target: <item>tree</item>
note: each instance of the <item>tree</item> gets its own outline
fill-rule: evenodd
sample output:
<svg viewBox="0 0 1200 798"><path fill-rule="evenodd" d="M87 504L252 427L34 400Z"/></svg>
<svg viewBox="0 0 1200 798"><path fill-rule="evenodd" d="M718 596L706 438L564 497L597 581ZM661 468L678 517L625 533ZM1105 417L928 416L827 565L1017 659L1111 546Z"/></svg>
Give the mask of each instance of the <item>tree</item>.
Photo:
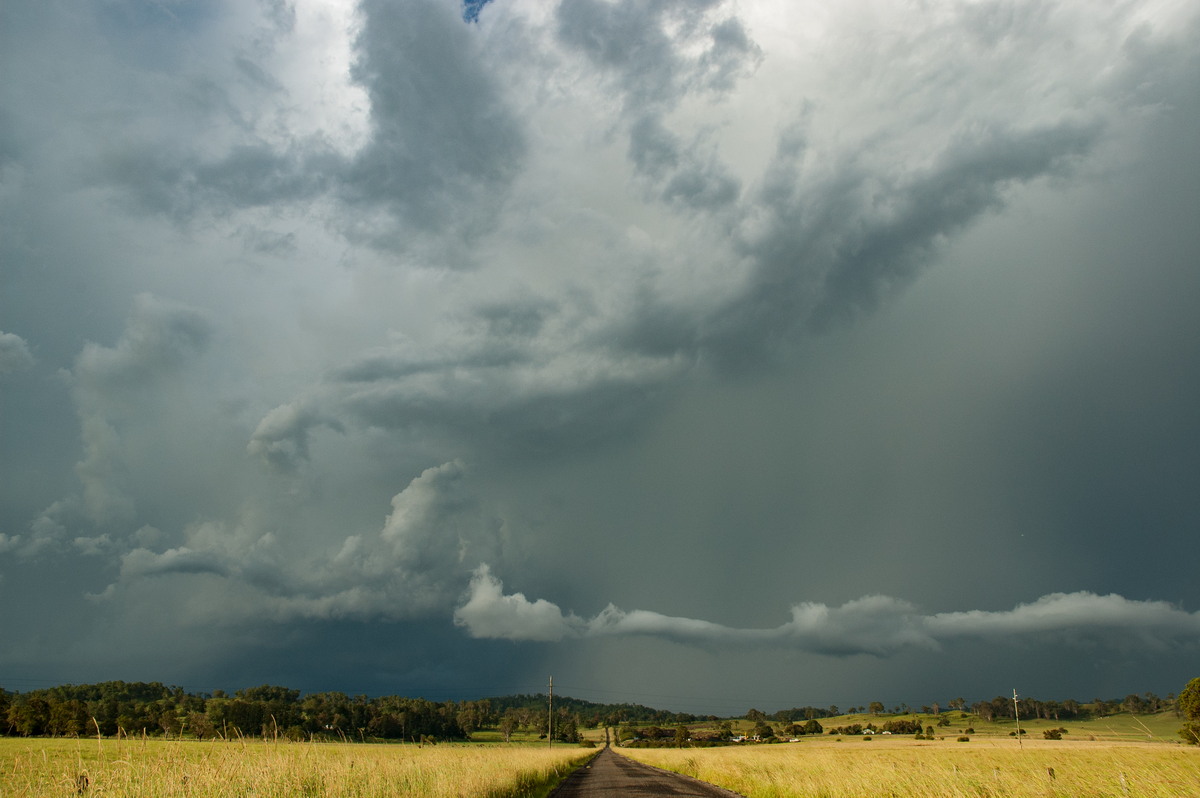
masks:
<svg viewBox="0 0 1200 798"><path fill-rule="evenodd" d="M752 707L745 715L746 720L752 723L766 722L766 714L759 710Z"/></svg>
<svg viewBox="0 0 1200 798"><path fill-rule="evenodd" d="M211 738L216 736L216 731L211 721L206 714L198 712L192 712L188 714L186 722L186 730L198 739L204 739Z"/></svg>
<svg viewBox="0 0 1200 798"><path fill-rule="evenodd" d="M1179 708L1187 722L1179 730L1179 736L1189 744L1200 745L1200 677L1191 680L1180 693L1176 701Z"/></svg>
<svg viewBox="0 0 1200 798"><path fill-rule="evenodd" d="M1200 677L1191 680L1180 693L1176 700L1183 715L1186 719L1193 720L1200 720Z"/></svg>
<svg viewBox="0 0 1200 798"><path fill-rule="evenodd" d="M682 748L689 738L689 729L684 725L681 724L676 727L674 740L676 748Z"/></svg>
<svg viewBox="0 0 1200 798"><path fill-rule="evenodd" d="M882 702L874 701L869 703L868 709L871 715L876 715L881 714L884 710L884 706Z"/></svg>
<svg viewBox="0 0 1200 798"><path fill-rule="evenodd" d="M505 711L504 715L500 718L499 729L505 742L509 742L512 734L517 729L518 723L516 713L511 709Z"/></svg>

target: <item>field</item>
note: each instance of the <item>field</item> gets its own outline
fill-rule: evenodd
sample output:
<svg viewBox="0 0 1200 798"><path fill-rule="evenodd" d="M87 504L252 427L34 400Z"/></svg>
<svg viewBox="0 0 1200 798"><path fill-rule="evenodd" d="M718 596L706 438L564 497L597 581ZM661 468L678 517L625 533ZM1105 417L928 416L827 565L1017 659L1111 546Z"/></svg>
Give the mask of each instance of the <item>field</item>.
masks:
<svg viewBox="0 0 1200 798"><path fill-rule="evenodd" d="M23 796L140 796L146 798L214 795L265 798L289 796L413 796L417 798L458 798L465 795L496 798L539 795L595 751L572 746L554 747L514 745L441 744L436 746L265 742L205 742L153 740L39 739L0 738L0 798Z"/></svg>
<svg viewBox="0 0 1200 798"><path fill-rule="evenodd" d="M714 783L753 798L867 798L920 796L924 798L1047 798L1051 796L1067 798L1178 798L1196 795L1200 787L1200 749L1163 743L1025 740L1020 747L1013 738L975 739L961 744L953 736L946 741L918 741L905 737L867 739L823 737L797 743L698 749L622 749L622 753L640 761Z"/></svg>
<svg viewBox="0 0 1200 798"><path fill-rule="evenodd" d="M799 742L710 748L620 749L629 757L721 785L752 798L850 798L916 796L932 798L1049 798L1053 797L1176 798L1200 794L1200 748L1180 745L1175 734L1181 721L1171 713L1138 716L1120 715L1081 721L1021 721L1026 732L1018 746L1013 721L984 722L980 718L956 712L943 714L952 725L936 728L935 740L918 740L909 735L841 736L828 734L804 736ZM95 739L0 738L0 798L23 796L225 796L413 796L417 798L470 795L491 798L543 795L575 766L596 751L566 744L549 749L531 733L516 735L512 744L500 743L498 731L476 732L474 743L428 745L396 744L297 743L252 740L196 742L155 739ZM880 724L893 716L847 715L820 721L828 727L873 722ZM1062 741L1044 739L1042 730L1066 727ZM603 744L604 729L588 729L584 735ZM692 733L703 733L707 724L690 724ZM746 732L750 725L739 719L732 726ZM969 728L969 742L957 742Z"/></svg>
<svg viewBox="0 0 1200 798"><path fill-rule="evenodd" d="M1025 739L1042 739L1045 729L1065 728L1064 740L1151 742L1179 743L1178 730L1184 721L1172 712L1162 712L1156 714L1134 715L1124 713L1096 718L1051 720L1036 718L1021 719L1020 726L1025 732ZM936 716L949 722L949 726L939 727L935 716L914 714L872 716L868 714L851 714L818 720L827 729L855 724L866 726L869 722L879 726L891 719L920 719L922 726L935 726L935 737L953 740L969 729L971 738L1007 738L1015 734L1016 724L1010 719L987 721L966 712L952 711ZM737 733L750 734L754 725L744 720L736 720L731 724ZM702 732L716 729L713 724L690 724L689 728ZM772 721L771 726L781 730L787 725Z"/></svg>

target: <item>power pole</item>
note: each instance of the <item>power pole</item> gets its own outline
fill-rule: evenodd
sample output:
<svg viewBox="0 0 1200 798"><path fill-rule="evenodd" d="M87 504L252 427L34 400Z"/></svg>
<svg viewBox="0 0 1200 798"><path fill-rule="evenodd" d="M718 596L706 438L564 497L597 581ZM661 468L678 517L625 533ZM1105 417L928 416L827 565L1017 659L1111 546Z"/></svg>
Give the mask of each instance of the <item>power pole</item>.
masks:
<svg viewBox="0 0 1200 798"><path fill-rule="evenodd" d="M551 674L549 681L549 691L548 714L548 747L552 748L553 740L553 678Z"/></svg>
<svg viewBox="0 0 1200 798"><path fill-rule="evenodd" d="M1021 739L1022 736L1019 721L1019 711L1017 698L1018 698L1017 692L1014 687L1013 693L1014 715L1017 731L1016 735L1019 743L1019 748L1023 748L1023 743Z"/></svg>

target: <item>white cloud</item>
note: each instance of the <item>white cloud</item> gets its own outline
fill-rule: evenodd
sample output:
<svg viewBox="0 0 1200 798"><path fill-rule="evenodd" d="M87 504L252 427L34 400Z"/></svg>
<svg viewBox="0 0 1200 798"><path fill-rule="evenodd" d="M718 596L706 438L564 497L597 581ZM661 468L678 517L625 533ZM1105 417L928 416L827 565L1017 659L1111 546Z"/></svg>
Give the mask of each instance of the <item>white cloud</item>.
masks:
<svg viewBox="0 0 1200 798"><path fill-rule="evenodd" d="M529 602L521 592L505 596L502 591L502 583L492 575L488 566L484 563L475 572L470 583L468 600L454 612L455 623L466 628L470 636L526 641L556 641L581 635L581 621L573 616L565 616L557 606L542 599Z"/></svg>
<svg viewBox="0 0 1200 798"><path fill-rule="evenodd" d="M1017 641L1053 633L1068 641L1126 648L1131 640L1163 647L1195 645L1200 636L1200 612L1189 613L1164 602L1129 600L1117 595L1102 596L1087 592L1051 594L1008 611L972 611L923 615L909 602L881 595L865 596L836 607L810 601L791 608L792 620L777 627L760 629L735 628L693 618L669 616L646 610L623 611L611 604L589 621L564 612L556 605L543 599L531 601L520 593L504 595L502 582L483 564L472 579L467 599L455 613L455 621L473 637L556 642L568 638L618 636L652 636L705 647L769 646L835 656L869 655L885 657L910 648L939 649L943 644L966 638Z"/></svg>

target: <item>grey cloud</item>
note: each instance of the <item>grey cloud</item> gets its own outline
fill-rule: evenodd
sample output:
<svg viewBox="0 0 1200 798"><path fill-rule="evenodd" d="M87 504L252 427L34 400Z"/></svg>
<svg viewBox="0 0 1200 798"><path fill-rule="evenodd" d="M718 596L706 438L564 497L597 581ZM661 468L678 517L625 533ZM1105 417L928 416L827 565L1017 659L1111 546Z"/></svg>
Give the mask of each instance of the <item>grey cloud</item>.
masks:
<svg viewBox="0 0 1200 798"><path fill-rule="evenodd" d="M166 21L136 2L107 11L27 2L0 25L0 289L0 365L0 603L18 602L51 581L74 586L7 620L2 666L41 672L60 652L23 662L12 651L36 651L49 618L83 629L76 683L97 667L89 649L111 651L112 672L164 650L209 681L208 667L259 681L297 673L316 689L341 689L369 651L384 690L405 690L383 650L428 673L449 662L512 660L511 672L587 673L595 689L629 690L628 673L667 684L663 695L793 695L804 682L850 697L861 685L986 685L1000 674L1051 674L1070 691L1170 690L1195 647L1195 614L1132 596L1196 605L1196 582L1164 562L1196 526L1195 229L1196 10L1170 1L1038 4L932 2L921 15L899 4L834 3L817 18L794 4L602 1L495 3L469 26L443 1L247 5L225 0ZM742 674L738 652L757 646L761 668ZM268 665L253 647L294 640ZM515 649L506 640L563 641Z"/></svg>
<svg viewBox="0 0 1200 798"><path fill-rule="evenodd" d="M946 238L1002 203L1005 190L1012 185L1060 173L1096 143L1100 132L1096 126L1069 122L1046 128L967 131L931 157L929 166L888 175L863 170L848 160L832 180L818 179L810 184L798 164L805 154L802 137L793 131L781 139L778 156L742 226L737 243L738 253L754 265L746 290L712 315L705 325L704 346L717 356L734 361L754 361L789 340L873 307L909 282Z"/></svg>
<svg viewBox="0 0 1200 798"><path fill-rule="evenodd" d="M212 326L203 312L144 293L137 297L125 329L117 344L112 348L89 342L78 357L71 373L73 394L80 420L84 445L84 457L75 468L83 487L83 513L93 523L103 525L133 521L135 507L126 475L125 451L119 426L136 411L136 403L128 401L155 379L176 369L204 348L212 334Z"/></svg>
<svg viewBox="0 0 1200 798"><path fill-rule="evenodd" d="M548 315L537 315L539 336L510 336L502 342L492 335L493 327L471 331L439 357L399 350L374 352L345 367L318 391L314 406L300 413L287 404L262 421L251 450L283 465L307 459L307 430L350 417L387 429L434 423L469 439L496 428L541 447L556 441L588 441L596 431L620 429L658 388L701 361L744 368L768 361L803 335L875 303L911 279L942 240L1001 203L1006 186L1058 173L1096 141L1098 129L1068 122L1049 128L975 130L955 138L924 167L882 175L858 168L852 159L829 178L809 178L798 165L805 152L794 129L781 137L778 157L758 193L745 208L734 251L750 275L740 290L700 311L665 300L651 287L634 293L635 300L601 323L600 335L561 334ZM672 138L650 118L636 125L646 172L667 171L688 157L676 154ZM702 205L713 196L703 178L697 178L693 200ZM576 310L559 307L555 324L570 322ZM728 205L737 193L732 188L714 204ZM499 304L486 311L495 318ZM521 305L510 313L528 313Z"/></svg>
<svg viewBox="0 0 1200 798"><path fill-rule="evenodd" d="M229 96L226 87L178 80L203 98L181 110L206 125L223 124L231 130L226 145L195 141L188 136L140 141L136 146L117 145L102 154L96 180L118 186L144 212L165 214L181 222L271 205L303 205L330 197L342 204L328 219L330 225L354 241L404 251L447 231L467 241L487 229L502 203L506 188L521 164L525 149L521 128L484 63L474 38L449 5L431 0L414 0L406 3L364 2L352 78L366 91L370 104L368 142L355 153L341 153L320 135L270 141L256 129L253 106ZM256 59L243 53L233 58L230 67L259 93L279 93L284 89ZM448 252L464 250L438 245L440 266L457 262ZM288 35L291 26L283 25L270 35Z"/></svg>
<svg viewBox="0 0 1200 798"><path fill-rule="evenodd" d="M298 248L296 232L288 232L284 233L253 226L247 225L237 230L237 236L242 240L245 251L251 254L272 255L278 257L286 257L295 256Z"/></svg>
<svg viewBox="0 0 1200 798"><path fill-rule="evenodd" d="M636 168L649 179L663 201L685 209L712 212L728 207L738 199L741 191L741 183L712 155L702 160L703 146L699 139L686 147L673 132L667 130L658 114L648 114L637 119L630 127L629 156Z"/></svg>
<svg viewBox="0 0 1200 798"><path fill-rule="evenodd" d="M210 574L227 578L236 568L236 564L220 553L209 551L197 551L187 548L170 549L158 554L140 547L122 557L121 574L122 579L138 578L176 574Z"/></svg>
<svg viewBox="0 0 1200 798"><path fill-rule="evenodd" d="M136 297L120 339L111 348L92 342L85 344L67 377L80 427L84 453L73 469L83 490L52 503L33 520L29 539L19 552L32 557L65 544L72 530L86 527L111 528L131 523L136 515L124 430L139 422L139 414L150 401L145 394L204 351L213 333L213 325L202 311L144 293ZM100 537L84 535L79 539L96 539Z"/></svg>
<svg viewBox="0 0 1200 798"><path fill-rule="evenodd" d="M36 362L29 349L26 341L18 335L12 333L0 332L0 375L29 368Z"/></svg>
<svg viewBox="0 0 1200 798"><path fill-rule="evenodd" d="M820 325L855 308L873 310L880 295L906 283L943 237L952 235L981 214L1002 205L1003 191L1013 184L1063 173L1073 159L1094 147L1100 132L1096 126L1069 122L1051 127L1022 130L992 129L966 132L935 157L932 168L899 178L897 183L872 196L865 180L852 189L865 204L852 210L852 217L838 229L839 240L829 242L833 257L821 275L818 305L813 309L813 323ZM834 222L833 215L821 208L816 215L821 221ZM772 277L785 268L783 263L772 264ZM876 217L870 210L871 206L890 209Z"/></svg>
<svg viewBox="0 0 1200 798"><path fill-rule="evenodd" d="M275 203L297 203L311 200L326 191L335 177L344 169L338 156L328 152L318 143L310 143L291 152L282 152L262 142L237 145L219 157L201 158L192 153L180 152L176 146L148 144L133 149L106 154L100 177L106 182L124 187L125 196L145 212L165 215L183 223L202 215L225 215L235 210L265 206Z"/></svg>
<svg viewBox="0 0 1200 798"><path fill-rule="evenodd" d="M157 551L140 546L121 555L120 579L98 596L109 602L142 580L187 577L213 577L240 595L247 590L258 597L255 607L243 607L235 613L239 621L333 618L388 619L416 618L450 610L475 562L499 555L499 521L480 504L470 486L468 472L460 463L450 462L426 470L392 498L391 511L380 529L331 539L316 549L293 549L282 534L260 526L250 515L231 523L205 522L188 528L184 545Z"/></svg>
<svg viewBox="0 0 1200 798"><path fill-rule="evenodd" d="M322 412L310 402L301 401L276 406L260 420L247 445L247 451L280 471L290 472L309 459L310 432L316 427L325 426L337 431L343 431L344 427L338 420Z"/></svg>
<svg viewBox="0 0 1200 798"><path fill-rule="evenodd" d="M525 298L509 303L487 303L476 309L476 315L487 327L486 333L489 340L502 339L507 340L516 339L520 340L534 338L541 332L549 317L559 309L558 303L548 300L540 300L532 298Z"/></svg>
<svg viewBox="0 0 1200 798"><path fill-rule="evenodd" d="M759 63L763 56L761 49L751 38L740 20L731 16L711 27L712 46L700 57L700 67L703 75L702 83L716 91L730 91L738 79L743 77Z"/></svg>
<svg viewBox="0 0 1200 798"><path fill-rule="evenodd" d="M761 50L751 41L741 22L732 16L714 22L707 13L721 6L719 0L700 2L647 2L643 0L576 0L559 4L556 12L559 40L583 53L598 66L614 73L628 108L671 107L689 90L729 90L737 77L749 72L761 57ZM685 46L699 42L703 48L698 56L689 55Z"/></svg>
<svg viewBox="0 0 1200 798"><path fill-rule="evenodd" d="M525 146L519 124L503 101L492 76L481 66L470 31L447 4L423 0L401 4L368 0L361 5L366 20L358 41L359 57L353 76L367 90L371 103L371 140L349 167L339 193L351 204L388 207L401 227L397 230L350 227L350 234L385 241L397 235L451 230L469 239L487 226L524 156Z"/></svg>
<svg viewBox="0 0 1200 798"><path fill-rule="evenodd" d="M485 564L475 571L466 599L455 613L455 621L473 637L542 641L556 641L577 637L652 636L705 647L770 646L840 657L865 654L882 657L907 649L940 649L942 645L963 638L1014 640L1054 633L1072 642L1126 648L1132 640L1164 649L1195 647L1200 627L1200 613L1189 613L1165 602L1130 600L1118 595L1098 595L1087 592L1051 594L1008 611L971 611L923 615L910 603L886 596L865 596L836 607L812 601L792 607L790 622L768 629L735 628L702 620L669 616L645 610L623 611L611 605L587 621L544 600L529 601L522 593L504 594L502 584Z"/></svg>
<svg viewBox="0 0 1200 798"><path fill-rule="evenodd" d="M311 431L322 426L342 431L356 427L409 431L432 428L470 446L491 450L513 445L536 450L577 447L615 435L628 434L656 401L666 379L692 366L673 346L633 353L603 340L605 329L593 333L591 311L533 298L483 303L459 315L445 342L435 350L418 348L407 340L372 349L331 373L296 400L273 409L259 423L248 446L251 453L286 471L309 459Z"/></svg>
<svg viewBox="0 0 1200 798"><path fill-rule="evenodd" d="M750 73L763 55L736 16L713 21L709 12L721 8L720 2L692 3L659 3L624 0L620 2L581 0L557 6L558 36L565 45L580 52L604 72L611 73L624 99L625 113L629 118L629 159L662 200L688 210L718 211L737 200L742 184L704 144L702 135L693 134L694 140L686 144L666 126L664 115L690 93L731 90L737 79ZM698 56L690 52L698 41L703 48Z"/></svg>
<svg viewBox="0 0 1200 798"><path fill-rule="evenodd" d="M138 388L157 376L177 367L205 348L213 333L213 325L202 311L143 292L134 299L134 306L122 335L113 348L90 342L85 345L72 370L72 378L85 402L102 400L104 393Z"/></svg>

